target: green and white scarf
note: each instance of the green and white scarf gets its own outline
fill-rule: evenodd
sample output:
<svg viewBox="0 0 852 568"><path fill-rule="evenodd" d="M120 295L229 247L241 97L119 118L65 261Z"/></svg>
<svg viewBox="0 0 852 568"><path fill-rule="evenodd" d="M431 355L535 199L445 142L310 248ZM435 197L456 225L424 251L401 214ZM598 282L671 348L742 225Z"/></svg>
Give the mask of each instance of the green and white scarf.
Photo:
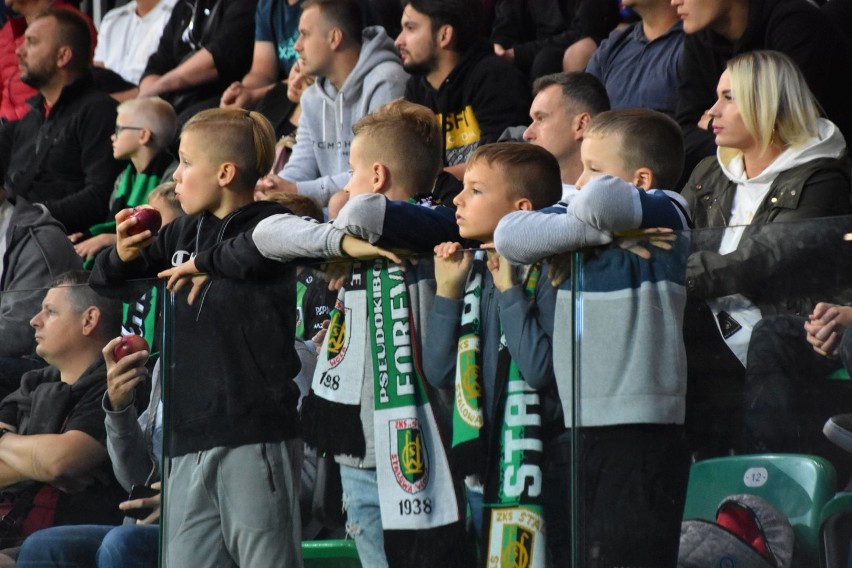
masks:
<svg viewBox="0 0 852 568"><path fill-rule="evenodd" d="M447 525L459 521L459 512L446 455L428 398L420 365L412 303L403 268L381 259L372 263L364 270L358 265L354 270L344 297L342 293L330 315L330 326L322 347L312 385L315 396L322 400L305 401L311 413L328 418L307 429L324 431L305 436L318 439L320 450L335 453L352 453L334 450L340 442L331 438L352 437L352 433L340 432L340 421L332 418L330 412L360 408L363 380L372 379L374 391L373 426L382 523L385 530L419 530ZM373 377L365 377L367 349L371 350ZM362 331L353 333L353 323ZM315 416L309 422L316 423Z"/></svg>
<svg viewBox="0 0 852 568"><path fill-rule="evenodd" d="M487 568L506 567L544 568L546 548L542 493L542 469L543 455L541 403L539 396L524 380L506 345L505 335L501 337L495 386L506 385L501 391L497 416L503 416L495 425L484 485L484 532L487 536L484 558ZM469 279L465 297L465 312L462 318L472 321L473 305L478 303L481 293L473 288L483 280L474 276ZM528 296L534 296L541 267L536 264L530 271L525 284L525 291ZM481 437L481 428L472 428L466 423L459 438L454 431L454 449L457 441L461 444L470 443L472 434ZM457 387L464 377L472 372L463 368L457 375ZM459 354L459 366L470 366L470 358ZM472 331L463 324L460 341ZM471 272L484 270L484 258L481 266L473 265ZM467 391L481 396L481 388ZM457 403L456 414L462 414ZM466 307L470 300L471 310ZM477 403L476 408L481 408L481 403Z"/></svg>
<svg viewBox="0 0 852 568"><path fill-rule="evenodd" d="M476 251L474 257L465 287L458 344L454 386L454 406L451 457L454 469L461 475L467 476L476 474L483 475L486 456L486 446L481 435L483 424L483 412L481 404L482 385L481 381L480 316L480 306L482 283L486 268L484 251Z"/></svg>
<svg viewBox="0 0 852 568"><path fill-rule="evenodd" d="M387 529L424 529L446 525L460 520L448 462L428 398L420 365L410 298L403 268L379 259L367 273L367 281L370 294L368 313L374 380L375 407L374 418L375 446L382 524Z"/></svg>

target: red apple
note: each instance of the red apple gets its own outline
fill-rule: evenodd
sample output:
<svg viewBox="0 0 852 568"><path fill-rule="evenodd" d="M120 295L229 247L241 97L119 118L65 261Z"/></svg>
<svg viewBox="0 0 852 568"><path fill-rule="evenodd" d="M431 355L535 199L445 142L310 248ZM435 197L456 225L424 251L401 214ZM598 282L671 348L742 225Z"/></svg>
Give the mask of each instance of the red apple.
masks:
<svg viewBox="0 0 852 568"><path fill-rule="evenodd" d="M116 362L120 361L125 356L144 350L149 352L149 347L147 342L142 336L136 335L124 335L114 348L113 355Z"/></svg>
<svg viewBox="0 0 852 568"><path fill-rule="evenodd" d="M133 207L133 212L131 216L137 220L136 224L128 229L127 234L130 236L138 234L146 230L150 230L152 235L156 235L162 224L162 219L159 211L148 205Z"/></svg>

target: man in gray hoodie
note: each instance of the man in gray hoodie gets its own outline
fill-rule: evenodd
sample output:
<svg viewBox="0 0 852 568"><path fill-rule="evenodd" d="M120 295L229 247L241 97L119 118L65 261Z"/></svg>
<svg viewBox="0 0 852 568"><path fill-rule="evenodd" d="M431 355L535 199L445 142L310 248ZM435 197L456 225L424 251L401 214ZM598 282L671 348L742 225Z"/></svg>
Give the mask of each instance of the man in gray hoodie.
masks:
<svg viewBox="0 0 852 568"><path fill-rule="evenodd" d="M393 41L380 26L363 28L363 18L359 0L309 0L304 3L299 26L299 38L295 46L306 72L317 77L317 82L303 94L301 101L302 112L293 153L280 174L267 176L260 183L264 190L305 194L326 206L331 195L342 190L349 177L349 152L353 136L352 127L357 120L385 104L403 96L408 75L404 71Z"/></svg>

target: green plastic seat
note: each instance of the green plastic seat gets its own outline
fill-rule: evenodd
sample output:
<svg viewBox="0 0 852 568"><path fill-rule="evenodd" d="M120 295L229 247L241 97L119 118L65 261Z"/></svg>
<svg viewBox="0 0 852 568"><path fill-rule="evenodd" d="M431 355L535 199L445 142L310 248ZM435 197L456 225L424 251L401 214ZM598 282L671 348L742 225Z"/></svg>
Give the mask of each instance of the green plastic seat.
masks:
<svg viewBox="0 0 852 568"><path fill-rule="evenodd" d="M302 541L302 554L305 568L362 568L354 541L350 540L333 540Z"/></svg>
<svg viewBox="0 0 852 568"><path fill-rule="evenodd" d="M715 520L717 506L728 495L743 493L757 495L767 500L787 516L794 530L796 540L793 565L809 568L819 566L820 525L824 506L834 496L836 485L836 473L831 463L821 457L798 454L760 454L716 458L698 462L691 467L683 520L696 519Z"/></svg>
<svg viewBox="0 0 852 568"><path fill-rule="evenodd" d="M821 549L820 566L825 568L848 567L850 544L850 535L852 535L852 492L839 492L823 508L821 516Z"/></svg>
<svg viewBox="0 0 852 568"><path fill-rule="evenodd" d="M851 380L849 374L845 368L839 368L826 376L827 379L832 380L843 381L847 381Z"/></svg>

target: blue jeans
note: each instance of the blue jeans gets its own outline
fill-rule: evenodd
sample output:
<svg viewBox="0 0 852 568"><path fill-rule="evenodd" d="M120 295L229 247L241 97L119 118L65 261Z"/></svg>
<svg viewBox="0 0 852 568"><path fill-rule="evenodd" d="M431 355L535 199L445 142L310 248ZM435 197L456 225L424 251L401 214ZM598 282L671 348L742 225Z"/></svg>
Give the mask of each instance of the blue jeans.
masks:
<svg viewBox="0 0 852 568"><path fill-rule="evenodd" d="M375 469L363 469L340 465L344 506L347 512L346 533L355 540L356 547L363 566L373 568L384 568L388 566L384 548L384 540L377 484L377 475Z"/></svg>
<svg viewBox="0 0 852 568"><path fill-rule="evenodd" d="M115 526L95 525L74 525L54 527L38 531L25 539L18 556L16 566L23 568L151 568L157 567L158 551L159 525L134 525Z"/></svg>

